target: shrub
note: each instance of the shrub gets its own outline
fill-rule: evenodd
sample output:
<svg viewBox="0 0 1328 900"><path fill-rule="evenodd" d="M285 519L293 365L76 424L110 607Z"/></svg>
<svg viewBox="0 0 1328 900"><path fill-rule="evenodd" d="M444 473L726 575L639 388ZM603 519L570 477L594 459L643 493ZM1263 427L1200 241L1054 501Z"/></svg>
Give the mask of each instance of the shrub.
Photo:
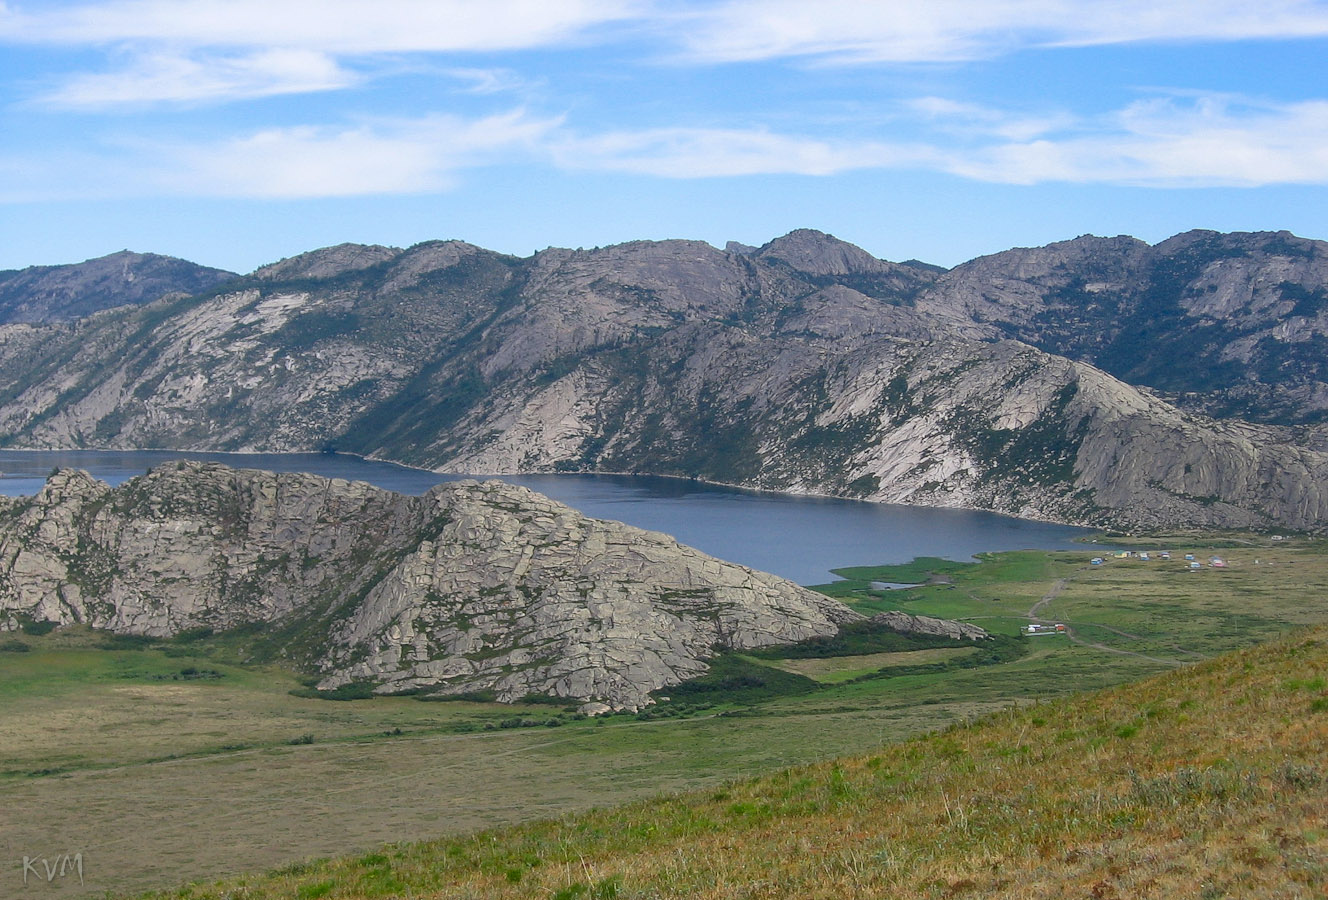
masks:
<svg viewBox="0 0 1328 900"><path fill-rule="evenodd" d="M58 622L47 620L38 621L32 620L21 622L20 628L24 634L35 636L40 636L48 634L57 627Z"/></svg>

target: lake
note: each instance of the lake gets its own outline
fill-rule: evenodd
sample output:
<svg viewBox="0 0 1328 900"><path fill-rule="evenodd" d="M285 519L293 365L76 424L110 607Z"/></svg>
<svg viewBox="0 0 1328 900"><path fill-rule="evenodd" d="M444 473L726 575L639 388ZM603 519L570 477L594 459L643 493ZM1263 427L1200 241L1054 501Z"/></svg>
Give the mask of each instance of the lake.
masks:
<svg viewBox="0 0 1328 900"><path fill-rule="evenodd" d="M844 566L901 563L922 555L961 560L980 552L1022 549L1083 549L1072 541L1089 530L973 511L926 508L746 490L664 477L560 474L507 476L503 480L524 485L597 518L606 518L665 533L710 554L809 585L834 580L828 569ZM77 467L114 486L168 460L187 458L276 471L299 471L368 482L393 491L419 495L438 483L461 478L340 454L229 454L174 451L0 451L0 495L17 496L36 493L53 467Z"/></svg>

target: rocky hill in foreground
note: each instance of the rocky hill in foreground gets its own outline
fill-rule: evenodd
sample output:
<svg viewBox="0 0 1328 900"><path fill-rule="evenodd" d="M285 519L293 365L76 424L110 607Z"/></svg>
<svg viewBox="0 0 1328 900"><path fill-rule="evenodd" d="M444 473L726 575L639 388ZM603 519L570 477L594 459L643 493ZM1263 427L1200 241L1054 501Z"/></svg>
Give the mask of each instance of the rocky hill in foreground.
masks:
<svg viewBox="0 0 1328 900"><path fill-rule="evenodd" d="M0 626L11 630L26 622L82 623L121 634L168 636L194 629L264 626L268 651L320 676L321 690L353 685L390 692L482 693L507 701L540 694L633 709L650 702L648 692L702 674L709 658L722 649L753 648L835 633L838 623L859 617L837 602L778 578L715 559L660 534L591 518L524 488L493 482L444 483L421 498L399 495L361 483L182 462L171 463L113 489L77 470L56 471L36 497L0 500Z"/></svg>
<svg viewBox="0 0 1328 900"><path fill-rule="evenodd" d="M999 512L1096 526L1321 529L1328 525L1328 435L1313 424L1323 386L1314 349L1327 333L1325 245L1284 235L1184 235L1152 247L1129 238L1089 238L983 258L947 272L917 263L891 263L820 232L800 230L760 246L720 250L697 241L638 242L586 251L551 249L522 260L453 240L408 248L342 245L281 260L210 294L111 310L60 325L0 326L0 446L294 451L333 448L461 474L594 470L675 475L765 488ZM1244 401L1277 396L1280 406Z"/></svg>

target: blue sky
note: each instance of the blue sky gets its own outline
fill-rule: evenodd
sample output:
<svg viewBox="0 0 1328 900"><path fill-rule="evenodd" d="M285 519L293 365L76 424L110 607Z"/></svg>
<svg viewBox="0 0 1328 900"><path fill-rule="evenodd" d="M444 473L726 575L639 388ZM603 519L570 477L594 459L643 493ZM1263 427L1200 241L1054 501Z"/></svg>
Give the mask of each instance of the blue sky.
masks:
<svg viewBox="0 0 1328 900"><path fill-rule="evenodd" d="M929 2L557 0L114 0L63 2L0 0L0 269L77 261L125 248L169 254L239 271L316 247L347 241L401 245L452 237L523 256L547 246L597 246L637 239L690 238L758 244L798 227L818 227L891 260L916 258L949 266L981 254L1085 234L1132 234L1153 242L1189 228L1288 231L1328 239L1328 1L934 0Z"/></svg>

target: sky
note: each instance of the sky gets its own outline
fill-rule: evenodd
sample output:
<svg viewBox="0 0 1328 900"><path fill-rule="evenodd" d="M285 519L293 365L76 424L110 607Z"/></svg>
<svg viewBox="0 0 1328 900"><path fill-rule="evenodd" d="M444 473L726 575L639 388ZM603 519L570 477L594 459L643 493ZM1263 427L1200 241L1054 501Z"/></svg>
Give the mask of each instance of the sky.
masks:
<svg viewBox="0 0 1328 900"><path fill-rule="evenodd" d="M952 266L982 254L1092 234L1130 234L1151 242L1194 228L1239 231L1283 230L1328 240L1328 0L904 0L555 0L0 0L0 269L75 262L123 249L167 254L239 272L315 248L348 241L400 246L453 237L521 257L549 246L593 247L640 239L685 238L759 245L798 227L820 228L884 258Z"/></svg>

